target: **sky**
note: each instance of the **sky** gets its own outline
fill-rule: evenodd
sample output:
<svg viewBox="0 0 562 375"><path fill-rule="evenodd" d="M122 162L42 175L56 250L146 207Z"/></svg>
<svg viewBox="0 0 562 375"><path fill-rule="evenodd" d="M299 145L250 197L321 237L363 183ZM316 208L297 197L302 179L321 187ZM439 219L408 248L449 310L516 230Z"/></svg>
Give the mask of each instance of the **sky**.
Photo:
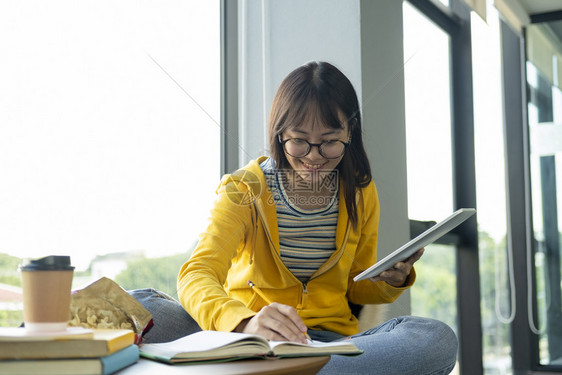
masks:
<svg viewBox="0 0 562 375"><path fill-rule="evenodd" d="M79 1L47 1L0 2L0 49L3 53L0 71L0 175L0 252L23 257L33 257L56 253L70 254L78 268L85 268L93 255L143 249L149 257L187 251L192 247L204 225L219 178L219 1Z"/></svg>

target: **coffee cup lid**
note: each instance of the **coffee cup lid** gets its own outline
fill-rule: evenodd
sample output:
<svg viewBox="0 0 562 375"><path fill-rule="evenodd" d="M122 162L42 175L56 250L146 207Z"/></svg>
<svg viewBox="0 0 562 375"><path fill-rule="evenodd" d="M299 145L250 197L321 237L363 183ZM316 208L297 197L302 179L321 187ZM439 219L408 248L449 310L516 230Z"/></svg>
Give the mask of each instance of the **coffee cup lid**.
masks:
<svg viewBox="0 0 562 375"><path fill-rule="evenodd" d="M43 258L31 260L19 266L20 271L31 271L54 270L74 270L75 267L71 266L70 256L59 256L51 255Z"/></svg>

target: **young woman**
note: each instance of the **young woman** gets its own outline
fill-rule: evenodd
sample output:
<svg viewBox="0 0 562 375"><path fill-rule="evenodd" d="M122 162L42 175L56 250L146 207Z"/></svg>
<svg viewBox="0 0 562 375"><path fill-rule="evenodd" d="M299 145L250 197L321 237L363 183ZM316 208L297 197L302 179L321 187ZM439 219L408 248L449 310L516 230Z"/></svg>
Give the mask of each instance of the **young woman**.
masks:
<svg viewBox="0 0 562 375"><path fill-rule="evenodd" d="M256 333L269 339L305 342L305 332L314 340L327 341L349 339L365 353L358 357L333 356L321 374L447 374L454 368L458 342L451 329L439 321L413 317L398 317L365 332L358 333L358 320L352 313L349 304L379 304L392 302L415 281L414 262L418 260L423 250L375 278L354 282L353 277L375 263L379 215L378 197L362 141L361 117L356 93L348 79L336 67L324 62L313 62L293 70L280 85L272 105L269 128L271 157L259 157L238 171L222 179L209 224L192 256L181 268L178 278L178 291L181 304L202 329ZM263 292L264 298L250 286L249 280Z"/></svg>

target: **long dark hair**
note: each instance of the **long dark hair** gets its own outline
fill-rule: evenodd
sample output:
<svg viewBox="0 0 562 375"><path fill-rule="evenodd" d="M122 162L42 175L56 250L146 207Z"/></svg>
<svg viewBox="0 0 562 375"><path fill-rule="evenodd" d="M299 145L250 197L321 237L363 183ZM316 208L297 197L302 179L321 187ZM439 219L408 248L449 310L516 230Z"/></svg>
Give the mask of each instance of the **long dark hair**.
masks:
<svg viewBox="0 0 562 375"><path fill-rule="evenodd" d="M351 142L337 168L340 177L343 184L345 203L351 223L356 227L358 219L355 195L357 189L367 186L372 178L369 162L363 145L362 136L361 116L356 92L348 78L334 66L326 62L310 62L291 72L282 82L273 100L269 122L269 138L271 155L279 169L291 168L282 147L278 136L286 130L300 126L313 115L319 121L327 127L342 129L341 116L345 116L348 126Z"/></svg>

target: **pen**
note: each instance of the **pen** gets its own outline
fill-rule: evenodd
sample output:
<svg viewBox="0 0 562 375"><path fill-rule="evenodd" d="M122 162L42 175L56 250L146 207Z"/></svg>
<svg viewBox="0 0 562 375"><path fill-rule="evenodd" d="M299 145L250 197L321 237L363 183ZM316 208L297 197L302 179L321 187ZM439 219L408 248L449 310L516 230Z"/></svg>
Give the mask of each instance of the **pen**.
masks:
<svg viewBox="0 0 562 375"><path fill-rule="evenodd" d="M267 297L252 281L248 280L247 282L250 287L268 304L272 304L272 303Z"/></svg>
<svg viewBox="0 0 562 375"><path fill-rule="evenodd" d="M262 292L260 288L255 285L252 281L248 280L247 283L267 304L272 304L272 303L266 295ZM307 332L303 332L307 340L311 340L311 339Z"/></svg>

